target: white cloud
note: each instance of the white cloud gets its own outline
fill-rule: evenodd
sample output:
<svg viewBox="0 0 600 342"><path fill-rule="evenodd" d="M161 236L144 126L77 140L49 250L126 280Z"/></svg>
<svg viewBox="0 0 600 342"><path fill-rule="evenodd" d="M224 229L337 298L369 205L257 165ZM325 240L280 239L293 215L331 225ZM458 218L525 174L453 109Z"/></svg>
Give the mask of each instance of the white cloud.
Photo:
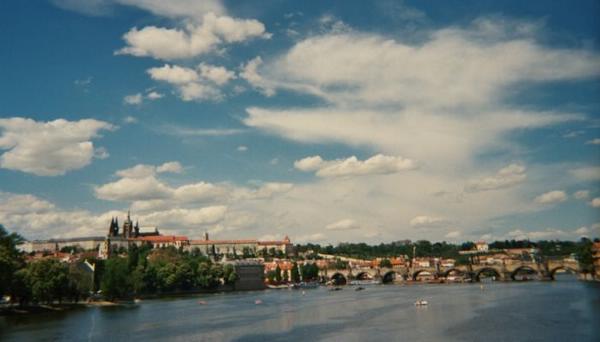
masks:
<svg viewBox="0 0 600 342"><path fill-rule="evenodd" d="M248 150L248 147L243 145L241 145L237 147L237 151L240 152L244 152Z"/></svg>
<svg viewBox="0 0 600 342"><path fill-rule="evenodd" d="M107 122L90 119L84 119L77 121L70 121L62 119L45 122L40 122L29 119L15 117L17 118L0 119L0 150L6 150L0 157L0 167L7 169L16 170L41 176L54 176L63 175L69 171L82 168L90 164L94 157L104 158L108 156L107 150L95 148L91 140L98 137L101 130L111 130L116 128Z"/></svg>
<svg viewBox="0 0 600 342"><path fill-rule="evenodd" d="M571 234L559 229L555 229L549 228L542 231L525 231L518 229L511 231L506 236L511 239L522 240L539 240L558 239L562 239L569 238Z"/></svg>
<svg viewBox="0 0 600 342"><path fill-rule="evenodd" d="M115 53L120 54L126 54L140 57L145 56L166 60L190 58L213 52L226 43L235 43L258 37L269 38L270 34L266 33L264 25L259 21L252 19L239 19L226 16L218 16L213 13L208 13L203 16L200 24L188 23L181 29L173 29L148 26L139 29L134 27L122 37L127 45Z"/></svg>
<svg viewBox="0 0 600 342"><path fill-rule="evenodd" d="M320 177L335 177L354 176L374 174L388 174L415 169L417 164L414 161L400 157L378 154L364 161L360 161L354 156L348 158L328 161L323 160L320 156L307 157L294 163L295 167L303 171L316 171L316 175Z"/></svg>
<svg viewBox="0 0 600 342"><path fill-rule="evenodd" d="M83 1L77 0L52 0L52 3L64 9L80 12L89 15L107 15L112 12L112 8L116 5L124 5L136 7L150 12L156 15L171 18L178 18L201 19L205 13L212 12L219 14L225 13L225 9L220 0L204 0L200 1L192 0L171 0L167 1L159 0L87 0Z"/></svg>
<svg viewBox="0 0 600 342"><path fill-rule="evenodd" d="M449 231L445 236L445 238L452 239L457 239L461 237L462 235L461 231Z"/></svg>
<svg viewBox="0 0 600 342"><path fill-rule="evenodd" d="M126 201L145 200L162 199L169 198L172 193L172 189L152 176L145 176L147 177L123 178L117 181L100 186L95 188L96 197L100 199L116 201Z"/></svg>
<svg viewBox="0 0 600 342"><path fill-rule="evenodd" d="M152 79L156 80L163 81L173 84L185 84L196 81L198 80L199 76L194 69L187 68L175 65L164 64L162 67L154 67L147 70L147 72Z"/></svg>
<svg viewBox="0 0 600 342"><path fill-rule="evenodd" d="M135 93L137 94L129 95L125 96L123 100L126 104L133 105L138 105L142 103L143 99L142 94L140 93Z"/></svg>
<svg viewBox="0 0 600 342"><path fill-rule="evenodd" d="M587 166L569 170L572 176L573 176L577 179L583 181L595 181L600 180L600 167L594 166Z"/></svg>
<svg viewBox="0 0 600 342"><path fill-rule="evenodd" d="M203 63L199 65L200 75L204 78L209 80L215 83L220 86L224 85L231 80L235 78L235 73L226 69L225 67L219 66L209 65Z"/></svg>
<svg viewBox="0 0 600 342"><path fill-rule="evenodd" d="M101 213L95 213L85 210L64 210L47 201L32 195L23 195L0 192L0 220L9 231L14 231L29 239L38 239L56 237L105 236L111 217L125 218L125 211L109 211ZM225 220L228 207L216 205L204 207L161 209L139 214L134 212L133 220L138 220L144 226L158 226L162 232L190 234L192 238L199 237L201 233L209 227Z"/></svg>
<svg viewBox="0 0 600 342"><path fill-rule="evenodd" d="M594 198L590 203L592 207L596 208L600 208L600 198Z"/></svg>
<svg viewBox="0 0 600 342"><path fill-rule="evenodd" d="M409 224L413 227L428 227L439 226L448 223L447 219L437 217L433 217L422 215L418 216L417 216L410 220Z"/></svg>
<svg viewBox="0 0 600 342"><path fill-rule="evenodd" d="M207 100L218 101L222 99L223 95L217 87L208 83L200 76L196 70L175 65L166 64L161 67L156 67L148 69L147 71L151 78L158 81L163 81L174 85L178 91L181 99L185 101L200 100Z"/></svg>
<svg viewBox="0 0 600 342"><path fill-rule="evenodd" d="M590 233L590 231L587 227L583 226L575 230L575 232L577 235L584 236L588 236L586 235Z"/></svg>
<svg viewBox="0 0 600 342"><path fill-rule="evenodd" d="M131 124L136 123L138 122L137 118L136 118L132 116L127 116L123 118L123 122L127 124Z"/></svg>
<svg viewBox="0 0 600 342"><path fill-rule="evenodd" d="M539 204L551 204L560 203L565 201L568 199L568 195L563 191L555 190L554 191L550 191L540 195L536 197L534 201Z"/></svg>
<svg viewBox="0 0 600 342"><path fill-rule="evenodd" d="M326 231L327 230L352 230L361 228L361 226L355 221L351 219L344 219L339 221L331 223L325 226Z"/></svg>
<svg viewBox="0 0 600 342"><path fill-rule="evenodd" d="M157 91L152 91L147 94L146 93L146 98L147 98L151 100L156 100L164 97L164 94L156 92Z"/></svg>
<svg viewBox="0 0 600 342"><path fill-rule="evenodd" d="M596 145L600 145L600 138L596 138L591 140L590 140L585 143L587 144Z"/></svg>
<svg viewBox="0 0 600 342"><path fill-rule="evenodd" d="M588 190L578 190L580 191L576 191L573 195L575 199L581 200L589 198L590 194L590 191Z"/></svg>
<svg viewBox="0 0 600 342"><path fill-rule="evenodd" d="M274 85L269 81L264 78L258 73L258 69L263 63L262 58L258 56L251 60L250 60L245 64L241 66L242 71L239 74L242 79L246 80L249 84L258 89L266 96L273 96L275 93Z"/></svg>
<svg viewBox="0 0 600 342"><path fill-rule="evenodd" d="M512 187L523 182L526 178L526 169L524 166L517 164L511 164L501 169L493 177L487 177L470 181L465 187L466 192L474 192L494 190Z"/></svg>
<svg viewBox="0 0 600 342"><path fill-rule="evenodd" d="M180 173L184 170L182 166L179 162L175 161L171 161L173 162L167 162L161 165L156 168L156 172L161 173Z"/></svg>

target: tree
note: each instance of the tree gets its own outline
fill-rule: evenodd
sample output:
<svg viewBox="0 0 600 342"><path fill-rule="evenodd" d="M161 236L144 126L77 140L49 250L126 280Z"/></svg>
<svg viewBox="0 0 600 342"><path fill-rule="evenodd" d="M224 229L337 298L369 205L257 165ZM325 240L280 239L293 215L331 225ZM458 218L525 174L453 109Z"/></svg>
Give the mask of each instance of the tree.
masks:
<svg viewBox="0 0 600 342"><path fill-rule="evenodd" d="M299 272L298 265L295 261L292 266L291 273L291 280L293 283L297 283L300 282L300 276Z"/></svg>
<svg viewBox="0 0 600 342"><path fill-rule="evenodd" d="M64 296L68 294L69 283L67 266L54 259L45 259L28 264L24 275L25 283L31 290L31 297L34 302L44 302L50 304L57 299L60 303Z"/></svg>
<svg viewBox="0 0 600 342"><path fill-rule="evenodd" d="M379 267L384 268L392 268L392 264L390 260L388 259L382 259L379 264Z"/></svg>
<svg viewBox="0 0 600 342"><path fill-rule="evenodd" d="M101 289L104 295L111 300L128 297L132 292L132 286L129 275L128 260L120 257L114 257L107 260L105 265L105 269L101 284Z"/></svg>
<svg viewBox="0 0 600 342"><path fill-rule="evenodd" d="M23 241L22 237L15 233L9 234L4 227L0 224L0 296L11 292L14 273L21 268L24 267L24 261L21 252L16 247L19 243Z"/></svg>
<svg viewBox="0 0 600 342"><path fill-rule="evenodd" d="M76 302L81 298L85 298L88 297L93 288L93 271L89 269L82 263L76 263L68 266L68 278L69 282L68 289L68 295L70 299Z"/></svg>
<svg viewBox="0 0 600 342"><path fill-rule="evenodd" d="M236 272L234 266L230 264L228 264L223 267L223 275L224 283L227 284L233 284L237 281L238 277Z"/></svg>
<svg viewBox="0 0 600 342"><path fill-rule="evenodd" d="M281 270L279 266L280 265L277 265L275 271L275 281L277 282L281 282L282 278L281 274Z"/></svg>

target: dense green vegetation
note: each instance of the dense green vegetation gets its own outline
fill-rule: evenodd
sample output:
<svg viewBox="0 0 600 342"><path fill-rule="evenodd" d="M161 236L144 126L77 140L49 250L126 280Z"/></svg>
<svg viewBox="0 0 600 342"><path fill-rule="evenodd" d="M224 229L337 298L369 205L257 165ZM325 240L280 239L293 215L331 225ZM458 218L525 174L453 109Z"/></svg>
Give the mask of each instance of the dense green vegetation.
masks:
<svg viewBox="0 0 600 342"><path fill-rule="evenodd" d="M151 250L150 246L133 247L127 252L106 260L89 260L95 267L95 272L82 262L71 264L62 263L56 259L48 258L25 263L25 256L17 250L16 245L23 239L15 234L9 234L0 224L0 295L9 295L19 304L36 303L53 303L65 300L74 301L91 297L99 288L106 299L130 298L139 295L167 293L208 289L214 289L222 284L229 285L234 284L237 279L237 275L233 266L214 263L197 251L190 253L170 248Z"/></svg>

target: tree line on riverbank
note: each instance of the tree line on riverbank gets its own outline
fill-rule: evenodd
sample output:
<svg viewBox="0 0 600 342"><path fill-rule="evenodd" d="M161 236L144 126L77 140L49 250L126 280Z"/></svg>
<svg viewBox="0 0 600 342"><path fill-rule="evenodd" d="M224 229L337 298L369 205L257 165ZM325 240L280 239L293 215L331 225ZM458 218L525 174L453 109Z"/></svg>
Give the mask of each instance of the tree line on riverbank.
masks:
<svg viewBox="0 0 600 342"><path fill-rule="evenodd" d="M68 264L52 258L47 258L25 263L25 255L17 249L17 244L23 240L18 234L9 234L0 224L0 296L9 295L13 301L23 305L31 303L50 303L66 301L74 302L91 297L99 288L103 297L110 300L128 298L135 296L207 290L213 290L222 285L233 285L238 278L233 265L213 263L209 258L198 253L183 252L173 248L168 248L152 250L150 246L133 247L126 253L104 260L90 259L88 265L82 262ZM89 266L94 265L93 271Z"/></svg>

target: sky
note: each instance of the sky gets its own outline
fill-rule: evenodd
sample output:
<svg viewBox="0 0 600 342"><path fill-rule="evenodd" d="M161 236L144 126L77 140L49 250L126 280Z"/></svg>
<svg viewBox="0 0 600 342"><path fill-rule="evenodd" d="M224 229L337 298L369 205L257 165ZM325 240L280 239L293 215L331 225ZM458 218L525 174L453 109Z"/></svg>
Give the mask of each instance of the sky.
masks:
<svg viewBox="0 0 600 342"><path fill-rule="evenodd" d="M157 227L165 234L182 234L197 239L207 230L213 238L280 239L287 234L294 243L387 242L406 239L454 242L505 239L575 239L600 236L600 2L594 1L321 1L117 0L0 1L0 224L30 239L105 235L113 216L123 221L128 210L141 227Z"/></svg>

